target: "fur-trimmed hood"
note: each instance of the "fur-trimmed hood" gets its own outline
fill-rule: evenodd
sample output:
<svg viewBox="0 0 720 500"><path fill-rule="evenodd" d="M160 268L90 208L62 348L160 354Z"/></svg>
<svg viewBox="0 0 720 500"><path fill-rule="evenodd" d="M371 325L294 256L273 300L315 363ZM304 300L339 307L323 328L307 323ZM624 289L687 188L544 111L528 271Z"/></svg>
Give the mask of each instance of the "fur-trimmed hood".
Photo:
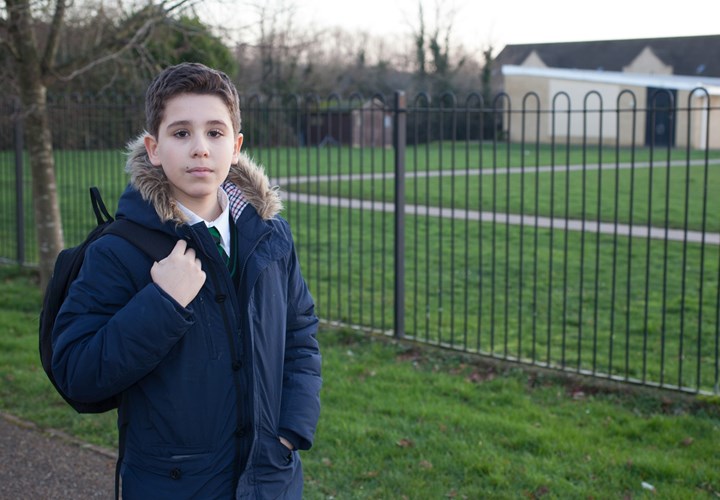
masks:
<svg viewBox="0 0 720 500"><path fill-rule="evenodd" d="M221 187L227 192L231 202L231 209L239 211L231 215L236 219L244 203L250 203L262 219L267 220L277 215L283 209L278 187L270 185L269 180L262 167L257 164L246 154L241 153L237 164L231 166L228 177ZM169 182L162 169L151 165L144 143L145 132L128 144L127 153L128 157L125 169L130 176L130 184L139 191L143 199L154 206L162 221L186 222L187 218L179 208L171 194ZM239 199L243 200L239 204L232 201Z"/></svg>

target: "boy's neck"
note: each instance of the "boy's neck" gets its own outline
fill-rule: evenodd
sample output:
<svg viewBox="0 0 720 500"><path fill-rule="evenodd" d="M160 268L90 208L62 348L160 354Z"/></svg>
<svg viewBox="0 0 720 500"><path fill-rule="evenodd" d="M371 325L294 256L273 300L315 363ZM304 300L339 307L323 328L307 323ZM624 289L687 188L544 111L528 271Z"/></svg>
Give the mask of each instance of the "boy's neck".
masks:
<svg viewBox="0 0 720 500"><path fill-rule="evenodd" d="M223 207L219 199L219 193L215 196L209 197L201 200L193 199L182 201L179 199L176 200L187 209L206 221L212 221L218 218L223 213Z"/></svg>
<svg viewBox="0 0 720 500"><path fill-rule="evenodd" d="M183 203L180 199L176 199L180 209L191 219L191 223L195 223L200 219L210 224L217 220L225 211L229 204L227 196L223 190L218 188L217 196L205 203L201 203L196 200L189 200L195 203Z"/></svg>
<svg viewBox="0 0 720 500"><path fill-rule="evenodd" d="M217 200L212 204L188 207L192 211L200 217L206 221L213 221L219 217L222 213L222 208Z"/></svg>

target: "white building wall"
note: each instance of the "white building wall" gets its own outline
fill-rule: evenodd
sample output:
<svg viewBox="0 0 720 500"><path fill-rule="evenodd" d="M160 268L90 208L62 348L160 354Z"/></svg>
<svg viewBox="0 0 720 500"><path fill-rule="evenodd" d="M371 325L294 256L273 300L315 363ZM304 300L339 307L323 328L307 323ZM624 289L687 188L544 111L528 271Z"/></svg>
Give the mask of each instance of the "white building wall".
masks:
<svg viewBox="0 0 720 500"><path fill-rule="evenodd" d="M615 109L618 96L622 89L616 85L600 84L589 82L554 80L550 80L548 90L548 96L551 100L556 95L560 94L555 101L555 126L557 132L565 133L569 130L570 138L580 138L584 137L595 140L615 140L617 136L617 121L614 113L610 114L606 110ZM548 130L552 126L553 114L547 114Z"/></svg>
<svg viewBox="0 0 720 500"><path fill-rule="evenodd" d="M677 104L675 147L703 148L706 143L712 150L720 147L720 79L610 72L503 66L505 89L512 113L505 109L503 124L512 141L543 142L566 139L574 144L584 140L597 143L644 146L645 142L647 95L647 87L672 89L677 91ZM688 113L688 97L693 91L692 108ZM705 87L707 94L693 89ZM701 109L707 106L709 97L711 111ZM688 138L688 123L691 128Z"/></svg>

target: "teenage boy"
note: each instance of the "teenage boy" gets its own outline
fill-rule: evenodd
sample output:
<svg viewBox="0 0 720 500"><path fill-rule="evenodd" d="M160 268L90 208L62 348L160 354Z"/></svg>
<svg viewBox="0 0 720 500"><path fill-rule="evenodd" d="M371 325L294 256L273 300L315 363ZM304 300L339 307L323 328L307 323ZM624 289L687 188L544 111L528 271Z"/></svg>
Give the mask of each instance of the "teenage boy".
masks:
<svg viewBox="0 0 720 500"><path fill-rule="evenodd" d="M263 171L241 152L239 94L226 74L192 62L164 69L151 84L146 95L147 132L129 146L129 185L120 198L117 215L177 238L176 246L166 258L156 263L129 242L111 234L98 239L87 251L83 267L59 313L53 335L53 372L62 389L74 399L91 402L122 394L118 424L124 431L124 454L120 469L123 498L301 498L303 479L298 450L310 449L319 415L320 360L313 300L303 280L288 223L277 215L282 206L277 190L271 188Z"/></svg>

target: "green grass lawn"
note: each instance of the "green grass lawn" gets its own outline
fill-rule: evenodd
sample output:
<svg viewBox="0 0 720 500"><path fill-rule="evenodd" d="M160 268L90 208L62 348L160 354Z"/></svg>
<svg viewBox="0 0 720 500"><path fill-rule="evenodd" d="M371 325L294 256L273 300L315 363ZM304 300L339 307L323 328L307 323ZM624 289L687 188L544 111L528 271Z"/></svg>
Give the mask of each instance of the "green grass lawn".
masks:
<svg viewBox="0 0 720 500"><path fill-rule="evenodd" d="M700 165L688 168L638 167L633 170L608 167L602 170L592 169L566 172L560 169L555 172L505 174L503 169L498 170L496 175L467 175L461 170L451 177L421 177L410 174L405 183L406 203L415 205L588 220L629 224L713 232L720 232L720 200L711 194L720 192L720 165L705 167ZM289 185L287 191L390 202L394 202L394 179L345 182L312 182Z"/></svg>
<svg viewBox="0 0 720 500"><path fill-rule="evenodd" d="M587 379L564 380L549 372L527 372L511 366L483 363L480 358L380 337L369 336L325 327L319 333L323 356L322 414L313 449L303 453L307 499L354 498L670 498L712 498L720 495L720 455L716 452L720 433L720 406L717 399L635 390L616 385L604 388L587 384ZM37 321L41 298L33 272L12 267L0 268L0 410L34 422L44 428L56 428L93 443L114 448L117 438L113 412L102 415L77 415L57 396L40 367L37 349Z"/></svg>
<svg viewBox="0 0 720 500"><path fill-rule="evenodd" d="M405 298L406 331L411 336L431 343L448 344L463 350L477 350L503 358L514 357L563 367L709 391L718 383L715 353L718 342L719 247L543 229L427 217L421 210L406 219ZM461 167L497 169L498 176L453 177L428 179L408 177L406 189L408 203L563 217L614 220L616 212L618 222L720 231L720 200L712 194L720 191L720 166L664 168L665 160L703 159L705 152L664 151L600 149L571 146L527 148L516 145L448 143L408 147L408 171ZM298 204L290 196L284 214L293 224L304 272L324 318L386 331L393 327L393 214ZM86 186L99 185L112 211L125 184L122 151L57 152L58 182L67 245L79 243L93 224ZM374 173L392 170L392 150L329 148L251 150L274 177L336 173ZM381 181L311 183L290 186L294 190L392 202L393 182ZM645 161L652 157L659 167L503 175L503 166L566 165ZM3 197L0 213L0 246L13 244L12 202ZM35 248L29 193L26 193L27 254L32 262ZM11 178L2 172L0 182L8 190ZM2 252L14 258L14 246Z"/></svg>
<svg viewBox="0 0 720 500"><path fill-rule="evenodd" d="M717 248L654 240L639 240L615 236L480 223L409 217L406 222L405 281L405 326L407 334L431 343L449 344L463 350L477 350L501 357L515 357L565 367L711 391L717 382L715 350L717 346L719 253ZM288 203L286 214L292 221L303 270L322 317L386 331L393 327L393 302L394 270L392 214Z"/></svg>
<svg viewBox="0 0 720 500"><path fill-rule="evenodd" d="M632 161L639 163L652 159L660 167L672 160L703 160L706 152L677 150L652 152L647 149L583 148L573 145L541 146L495 143L442 142L408 147L406 159L408 202L448 207L452 206L519 213L564 216L593 219L614 220L616 200L619 222L630 222L630 208L634 209L631 221L636 224L651 222L661 227L666 219L671 227L684 227L685 199L689 200L688 228L701 229L704 209L707 231L717 231L720 225L714 216L720 209L713 193L720 188L720 167L710 167L706 174L703 167L622 170L616 180L614 170L594 171L535 175L530 173L503 175L502 168L550 165L578 165L597 166L599 162L610 165ZM88 204L87 188L93 185L99 186L109 207L114 207L127 181L124 171L125 155L121 150L55 151L58 189L66 241L70 246L81 241L94 220ZM309 147L299 148L248 149L248 153L265 166L272 178L312 175L393 172L393 150L379 148ZM391 201L394 184L389 181L294 185L292 189ZM8 243L14 241L14 196L3 196L0 200L0 233ZM14 161L10 152L0 152L0 190L5 193L14 192ZM32 219L29 162L25 156L25 197L26 227L33 228ZM413 179L412 172L452 170L460 172L453 178ZM499 175L466 178L462 172L467 168L497 170ZM35 258L36 245L30 229L26 246L30 262ZM711 160L720 157L720 152L712 151L706 153ZM705 185L708 193L707 206L703 202ZM600 185L600 208L598 212L598 189ZM620 186L615 196L615 183Z"/></svg>
<svg viewBox="0 0 720 500"><path fill-rule="evenodd" d="M500 169L508 167L528 167L550 165L590 165L624 163L644 163L652 160L654 164L662 165L670 161L701 160L705 159L705 151L676 149L669 151L659 148L652 151L647 148L621 148L588 146L585 150L579 145L522 144L499 142L483 142L445 141L414 145L408 144L406 151L406 171L463 170L467 168ZM394 151L390 148L318 147L301 148L245 148L246 152L266 167L269 174L274 178L302 175L311 175L394 172ZM709 151L707 156L711 159L720 157L720 151Z"/></svg>

